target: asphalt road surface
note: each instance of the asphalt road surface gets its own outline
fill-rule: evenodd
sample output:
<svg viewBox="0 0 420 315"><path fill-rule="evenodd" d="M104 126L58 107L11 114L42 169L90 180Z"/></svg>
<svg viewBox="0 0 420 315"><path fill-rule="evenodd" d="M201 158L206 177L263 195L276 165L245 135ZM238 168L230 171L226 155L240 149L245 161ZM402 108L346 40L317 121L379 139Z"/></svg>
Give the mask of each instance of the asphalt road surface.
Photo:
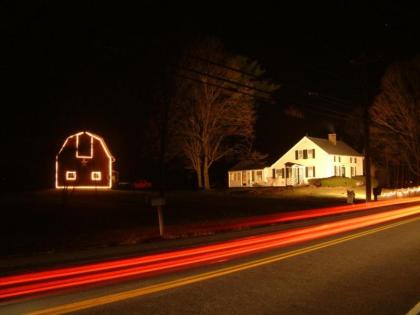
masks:
<svg viewBox="0 0 420 315"><path fill-rule="evenodd" d="M0 314L13 314L30 313L38 310L42 314L47 314L68 312L72 314L274 314L407 314L420 300L420 217L414 217L315 241L229 261L215 263L211 265L147 278L81 288L7 302L0 305Z"/></svg>

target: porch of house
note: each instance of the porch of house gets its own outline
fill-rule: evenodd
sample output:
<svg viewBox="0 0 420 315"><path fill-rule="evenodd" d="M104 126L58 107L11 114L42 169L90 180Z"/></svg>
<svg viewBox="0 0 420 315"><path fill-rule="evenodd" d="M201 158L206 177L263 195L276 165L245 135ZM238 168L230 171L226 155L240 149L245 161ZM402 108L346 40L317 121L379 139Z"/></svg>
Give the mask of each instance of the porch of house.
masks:
<svg viewBox="0 0 420 315"><path fill-rule="evenodd" d="M243 170L231 172L229 172L229 187L251 187L260 186L258 185L264 186L266 185L264 181L264 170L262 169L258 169L256 170Z"/></svg>
<svg viewBox="0 0 420 315"><path fill-rule="evenodd" d="M286 162L283 168L277 169L273 169L273 174L271 182L271 186L296 186L305 184L305 166L296 163Z"/></svg>

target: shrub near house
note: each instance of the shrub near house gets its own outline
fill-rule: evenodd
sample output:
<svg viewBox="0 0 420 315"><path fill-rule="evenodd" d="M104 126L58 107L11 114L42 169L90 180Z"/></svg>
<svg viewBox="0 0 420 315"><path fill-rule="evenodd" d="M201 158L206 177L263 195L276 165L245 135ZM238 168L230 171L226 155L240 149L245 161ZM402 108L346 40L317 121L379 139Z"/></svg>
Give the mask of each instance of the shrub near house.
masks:
<svg viewBox="0 0 420 315"><path fill-rule="evenodd" d="M309 179L308 182L311 185L318 187L356 187L363 186L365 183L365 177L363 176L356 176L351 178L334 176L333 177L323 178L319 178ZM377 182L376 179L372 178L372 186L377 186Z"/></svg>

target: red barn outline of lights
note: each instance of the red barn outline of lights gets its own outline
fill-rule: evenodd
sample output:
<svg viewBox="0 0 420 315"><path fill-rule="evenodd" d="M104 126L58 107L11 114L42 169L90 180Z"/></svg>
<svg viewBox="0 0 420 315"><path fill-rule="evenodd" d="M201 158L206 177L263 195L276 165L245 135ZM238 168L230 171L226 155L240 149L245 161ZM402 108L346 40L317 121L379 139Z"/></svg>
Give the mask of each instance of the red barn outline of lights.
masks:
<svg viewBox="0 0 420 315"><path fill-rule="evenodd" d="M55 189L110 189L112 186L112 164L115 160L102 137L89 132L85 131L71 135L67 138L56 156L55 167ZM88 144L89 150L88 154L80 153L80 148L81 138L85 138L85 144L87 137L90 137ZM67 176L70 172L72 174L71 179Z"/></svg>

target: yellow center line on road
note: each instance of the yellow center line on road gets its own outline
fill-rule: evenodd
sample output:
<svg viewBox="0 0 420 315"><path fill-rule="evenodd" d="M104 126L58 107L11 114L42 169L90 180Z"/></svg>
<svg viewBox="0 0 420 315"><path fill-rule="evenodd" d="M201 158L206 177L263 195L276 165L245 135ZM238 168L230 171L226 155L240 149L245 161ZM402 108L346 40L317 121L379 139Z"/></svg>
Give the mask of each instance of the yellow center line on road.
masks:
<svg viewBox="0 0 420 315"><path fill-rule="evenodd" d="M272 263L335 245L392 228L415 221L420 220L420 217L414 218L398 222L375 228L343 237L283 253L265 258L259 259L249 262L223 268L216 270L182 278L145 287L89 299L31 312L27 315L48 315L69 313L102 305L113 303L125 300L182 286L219 277L241 271Z"/></svg>

